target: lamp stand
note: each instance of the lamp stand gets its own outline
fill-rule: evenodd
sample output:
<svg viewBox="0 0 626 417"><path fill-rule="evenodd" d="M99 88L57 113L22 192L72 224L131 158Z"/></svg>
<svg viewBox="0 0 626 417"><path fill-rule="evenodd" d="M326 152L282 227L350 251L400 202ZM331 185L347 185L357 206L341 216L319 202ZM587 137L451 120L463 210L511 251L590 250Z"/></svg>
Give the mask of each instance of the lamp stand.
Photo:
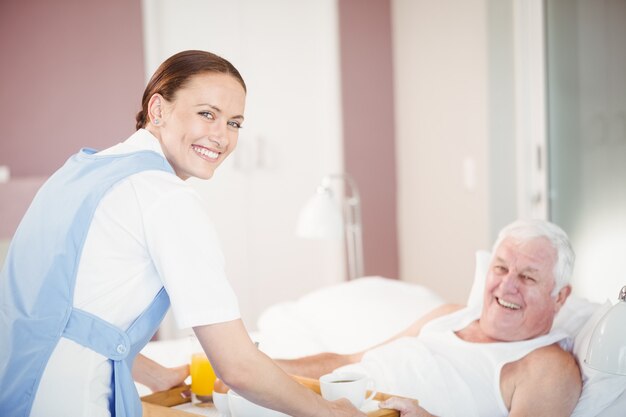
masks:
<svg viewBox="0 0 626 417"><path fill-rule="evenodd" d="M362 236L361 203L360 196L356 183L352 177L346 173L341 174L331 174L323 177L321 186L325 188L330 188L331 181L338 180L345 184L343 203L347 261L348 267L348 280L352 280L363 276L364 272L364 268Z"/></svg>

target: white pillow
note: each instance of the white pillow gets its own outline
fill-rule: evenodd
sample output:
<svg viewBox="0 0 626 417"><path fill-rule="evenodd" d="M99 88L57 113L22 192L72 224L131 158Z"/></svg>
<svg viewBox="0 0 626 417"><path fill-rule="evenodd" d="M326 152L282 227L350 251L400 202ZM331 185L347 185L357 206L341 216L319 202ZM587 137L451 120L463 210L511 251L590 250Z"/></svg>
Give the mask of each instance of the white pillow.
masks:
<svg viewBox="0 0 626 417"><path fill-rule="evenodd" d="M620 396L603 410L597 417L624 417L624 410L626 410L626 390L624 390Z"/></svg>
<svg viewBox="0 0 626 417"><path fill-rule="evenodd" d="M608 416L613 415L614 411L610 411L608 408L615 410L617 408L611 406L621 397L621 402L626 401L626 376L622 376L604 373L591 368L584 363L584 361L592 332L598 322L612 306L611 302L607 300L592 315L575 338L573 352L579 363L583 377L583 390L578 403L571 417L590 417L604 415ZM621 408L622 415L623 417L625 408ZM604 409L608 410L606 414L602 413Z"/></svg>
<svg viewBox="0 0 626 417"><path fill-rule="evenodd" d="M443 299L432 291L423 286L398 280L379 277L364 277L356 280L327 286L312 292L295 301L275 304L264 311L260 316L257 323L259 331L258 339L260 349L270 356L277 358L291 358L326 351L341 353L350 353L362 350L384 341L402 331L418 318L443 303Z"/></svg>
<svg viewBox="0 0 626 417"><path fill-rule="evenodd" d="M467 307L482 306L487 273L491 259L491 255L490 251L480 250L475 253L475 266L474 279L467 303Z"/></svg>

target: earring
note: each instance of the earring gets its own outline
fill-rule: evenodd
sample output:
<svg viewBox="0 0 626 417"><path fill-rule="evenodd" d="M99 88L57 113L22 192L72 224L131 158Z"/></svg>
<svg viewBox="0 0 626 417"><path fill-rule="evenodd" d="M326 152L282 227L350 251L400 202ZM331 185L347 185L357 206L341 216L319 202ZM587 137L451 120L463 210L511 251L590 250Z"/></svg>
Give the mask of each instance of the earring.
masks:
<svg viewBox="0 0 626 417"><path fill-rule="evenodd" d="M159 123L159 119L154 119L154 122L153 122L155 125Z"/></svg>

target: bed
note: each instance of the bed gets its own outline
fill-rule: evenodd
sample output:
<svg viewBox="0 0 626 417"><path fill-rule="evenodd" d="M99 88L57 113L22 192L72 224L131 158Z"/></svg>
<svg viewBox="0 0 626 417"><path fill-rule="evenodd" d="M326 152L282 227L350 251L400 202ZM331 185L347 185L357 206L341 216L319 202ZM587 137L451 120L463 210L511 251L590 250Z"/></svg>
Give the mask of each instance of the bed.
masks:
<svg viewBox="0 0 626 417"><path fill-rule="evenodd" d="M420 285L378 277L364 277L359 279L326 287L308 294L296 300L275 304L262 313L257 323L258 331L251 334L252 338L259 343L259 348L272 357L291 358L327 351L347 353L364 349L387 339L407 327L417 318L444 302L440 296ZM574 353L582 365L583 381L583 393L571 417L623 417L626 413L626 377L601 373L586 367L582 361L593 326L612 305L608 300L605 304L593 303L572 295L556 317L554 326L566 330L573 338L566 347ZM188 361L190 344L186 339L150 342L143 351L145 355L171 367ZM482 292L489 254L485 252L477 252L474 282L468 300L468 306L482 302ZM146 387L138 386L141 395L147 393Z"/></svg>

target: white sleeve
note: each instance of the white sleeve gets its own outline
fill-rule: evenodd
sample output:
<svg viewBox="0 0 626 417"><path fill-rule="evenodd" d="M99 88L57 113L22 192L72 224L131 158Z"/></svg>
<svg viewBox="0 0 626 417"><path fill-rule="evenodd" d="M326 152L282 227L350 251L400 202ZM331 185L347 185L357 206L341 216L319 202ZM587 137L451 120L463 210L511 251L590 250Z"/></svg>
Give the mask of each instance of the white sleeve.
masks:
<svg viewBox="0 0 626 417"><path fill-rule="evenodd" d="M203 201L191 188L180 189L163 195L144 216L144 227L148 250L157 271L169 295L174 316L179 327L184 328L233 320L240 317L236 296L226 277L224 266L224 259L216 232Z"/></svg>

